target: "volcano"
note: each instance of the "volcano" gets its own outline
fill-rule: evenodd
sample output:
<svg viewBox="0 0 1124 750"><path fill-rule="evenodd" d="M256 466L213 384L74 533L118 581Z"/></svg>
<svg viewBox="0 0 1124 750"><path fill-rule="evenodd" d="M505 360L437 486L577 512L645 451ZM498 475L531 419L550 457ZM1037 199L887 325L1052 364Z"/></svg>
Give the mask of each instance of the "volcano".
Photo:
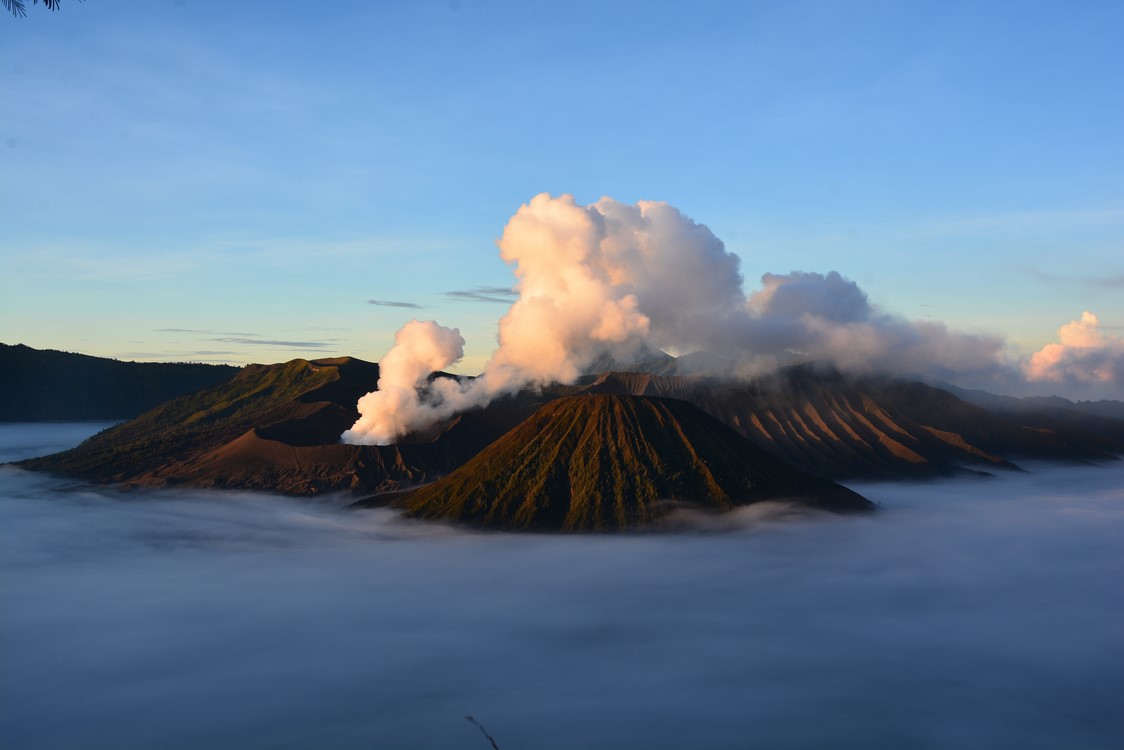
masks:
<svg viewBox="0 0 1124 750"><path fill-rule="evenodd" d="M248 365L226 384L171 400L139 416L96 435L72 450L24 461L25 468L137 487L182 486L206 488L270 490L299 496L341 491L368 492L389 490L448 474L525 417L532 409L508 411L508 401L487 412L461 415L435 435L392 446L360 446L339 444L339 434L356 420L355 401L379 379L379 365L349 357L308 360L300 359L277 365Z"/></svg>
<svg viewBox="0 0 1124 750"><path fill-rule="evenodd" d="M466 412L386 447L340 444L340 434L357 420L356 401L379 381L379 365L347 356L245 367L225 383L174 398L67 451L22 462L23 467L97 482L142 487L178 486L276 491L297 496L346 491L360 497L381 492L403 491L450 475L549 402L578 394L653 398L680 415L671 399L695 406L753 445L755 453L735 452L827 480L913 479L1018 469L1014 461L1024 458L1078 462L1109 460L1124 450L1124 420L1071 411L999 413L962 401L947 391L916 382L890 378L852 376L809 366L787 367L749 381L647 373L606 373L590 376L576 384L527 389ZM626 459L633 453L607 427L600 461ZM636 416L646 445L679 449L656 437L657 418ZM674 484L663 483L659 499L674 496ZM582 450L592 455L598 438L592 436ZM672 453L661 461L672 466L683 461ZM545 456L536 470L547 476ZM616 472L627 479L631 467Z"/></svg>
<svg viewBox="0 0 1124 750"><path fill-rule="evenodd" d="M765 452L803 471L834 480L911 479L956 475L969 471L1018 470L1015 459L1078 461L1111 460L1124 449L1124 421L1071 411L998 413L964 401L947 391L915 381L885 376L854 376L810 364L781 368L748 381L635 373L605 373L586 386L586 392L667 397L688 401L736 430Z"/></svg>
<svg viewBox="0 0 1124 750"><path fill-rule="evenodd" d="M685 401L660 398L596 394L565 397L549 403L453 473L429 485L397 496L392 502L414 517L447 520L498 529L581 531L615 530L650 523L681 505L721 511L763 500L785 500L836 512L871 510L874 506L863 497L835 483L808 475L774 458L729 427Z"/></svg>

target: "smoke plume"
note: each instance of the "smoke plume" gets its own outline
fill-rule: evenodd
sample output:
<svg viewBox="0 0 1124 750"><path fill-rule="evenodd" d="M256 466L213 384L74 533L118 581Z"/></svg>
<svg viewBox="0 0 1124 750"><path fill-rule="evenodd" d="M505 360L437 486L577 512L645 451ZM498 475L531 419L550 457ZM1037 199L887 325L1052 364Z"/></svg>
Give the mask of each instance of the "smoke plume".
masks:
<svg viewBox="0 0 1124 750"><path fill-rule="evenodd" d="M411 320L396 333L394 346L380 362L378 389L362 397L357 404L361 417L350 430L344 432L341 438L344 442L367 444L388 444L395 437L406 433L418 426L438 421L449 414L438 395L422 401L417 394L430 374L449 366L460 360L463 355L464 340L457 329L446 328L433 321Z"/></svg>
<svg viewBox="0 0 1124 750"><path fill-rule="evenodd" d="M498 243L501 256L513 269L518 297L499 322L499 345L479 377L462 383L447 378L425 383L428 373L452 365L461 355L460 345L451 346L450 329L413 320L396 336L396 344L384 360L379 390L359 401L360 421L342 437L348 443L385 444L442 418L529 385L573 381L599 356L627 364L653 348L679 354L705 350L738 359L742 372L764 369L800 356L852 371L921 372L938 376L994 370L1002 360L1003 339L952 332L941 324L910 321L879 311L856 284L837 273L765 274L761 288L747 298L739 261L710 230L666 203L643 201L631 206L606 198L584 207L567 194L556 198L544 193L522 206L509 221Z"/></svg>

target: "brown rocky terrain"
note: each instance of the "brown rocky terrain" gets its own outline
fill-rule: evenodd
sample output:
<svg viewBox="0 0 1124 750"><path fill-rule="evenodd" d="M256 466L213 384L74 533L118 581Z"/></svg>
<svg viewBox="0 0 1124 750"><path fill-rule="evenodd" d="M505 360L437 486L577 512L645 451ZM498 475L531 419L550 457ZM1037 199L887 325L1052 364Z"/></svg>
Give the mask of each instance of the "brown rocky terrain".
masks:
<svg viewBox="0 0 1124 750"><path fill-rule="evenodd" d="M101 482L149 487L170 485L269 490L302 496L342 490L362 494L409 488L451 474L550 400L577 393L672 398L690 403L728 426L773 461L827 479L923 478L963 471L1013 470L1022 458L1080 461L1106 459L1124 450L1124 421L1072 412L1059 417L991 411L968 403L943 390L916 382L887 378L857 378L804 365L785 368L750 382L646 373L607 373L577 385L525 391L388 446L340 445L339 435L357 419L356 401L378 381L378 365L350 357L248 366L227 382L170 400L132 420L102 432L72 450L23 462L25 467ZM645 441L655 445L648 425Z"/></svg>
<svg viewBox="0 0 1124 750"><path fill-rule="evenodd" d="M1023 414L1000 414L968 403L943 390L914 381L882 377L854 377L805 365L785 368L749 382L638 373L611 373L600 376L587 386L587 392L661 396L686 400L734 428L763 450L808 472L835 479L909 478L950 474L970 467L986 471L1016 468L1014 461L1026 458L1048 460L1106 460L1124 449L1124 421L1074 414L1065 419L1044 420Z"/></svg>
<svg viewBox="0 0 1124 750"><path fill-rule="evenodd" d="M378 365L345 357L269 365L249 365L227 384L169 401L133 420L104 431L72 450L23 462L26 467L99 481L148 487L169 485L270 490L299 495L338 491L370 492L425 481L459 466L525 416L526 409L516 409L513 417L503 402L490 412L466 415L445 426L435 437L389 446L357 446L340 444L339 435L357 419L356 401L378 381Z"/></svg>
<svg viewBox="0 0 1124 750"><path fill-rule="evenodd" d="M781 500L833 511L872 510L873 505L856 493L834 483L804 474L761 450L733 430L683 400L598 394L584 394L551 401L449 476L394 498L393 503L416 517L447 520L503 529L583 531L613 530L650 523L681 504L720 512L762 500Z"/></svg>

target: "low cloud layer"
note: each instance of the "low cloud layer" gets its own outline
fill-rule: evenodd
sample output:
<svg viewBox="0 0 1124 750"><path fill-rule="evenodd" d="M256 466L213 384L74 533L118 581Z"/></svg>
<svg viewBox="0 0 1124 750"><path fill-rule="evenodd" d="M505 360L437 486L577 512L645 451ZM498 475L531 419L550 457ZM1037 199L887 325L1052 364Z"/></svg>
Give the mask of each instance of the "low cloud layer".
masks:
<svg viewBox="0 0 1124 750"><path fill-rule="evenodd" d="M1115 748L1121 733L1118 698L1124 691L1119 572L1124 566L1124 467L1029 468L1031 473L921 485L874 484L857 488L884 507L870 517L805 516L783 519L769 506L700 522L700 533L579 537L477 533L404 520L387 511L348 511L326 504L249 493L95 491L43 476L0 468L0 732L5 748L213 749L304 747L446 749L488 746L464 715L474 715L503 748L680 750L684 748L777 748L1042 750ZM44 445L59 442L45 433L35 436Z"/></svg>
<svg viewBox="0 0 1124 750"><path fill-rule="evenodd" d="M0 422L0 464L51 454L71 448L95 434L116 424L116 422L35 423L24 423ZM0 502L5 497L0 493Z"/></svg>
<svg viewBox="0 0 1124 750"><path fill-rule="evenodd" d="M910 321L875 308L857 284L833 271L827 274L803 272L764 275L760 288L747 297L739 259L708 229L666 203L643 201L631 206L606 198L585 207L571 197L540 194L516 211L498 243L502 259L512 267L518 296L498 322L498 347L477 380L458 386L450 381L395 384L414 398L366 399L359 405L363 418L344 436L348 442L386 444L411 431L428 427L428 419L482 405L498 395L530 385L572 381L600 356L625 364L657 348L679 355L702 350L736 359L747 375L800 357L854 371L914 372L943 378L989 372L1005 368L1002 338L958 333L937 322ZM432 322L397 336L395 350L443 350L437 341L416 341L419 336L447 337L449 329ZM494 291L463 293L464 298L502 300ZM371 413L371 408L402 410L399 414ZM447 368L456 360L447 358L433 369ZM394 433L371 425L396 426Z"/></svg>

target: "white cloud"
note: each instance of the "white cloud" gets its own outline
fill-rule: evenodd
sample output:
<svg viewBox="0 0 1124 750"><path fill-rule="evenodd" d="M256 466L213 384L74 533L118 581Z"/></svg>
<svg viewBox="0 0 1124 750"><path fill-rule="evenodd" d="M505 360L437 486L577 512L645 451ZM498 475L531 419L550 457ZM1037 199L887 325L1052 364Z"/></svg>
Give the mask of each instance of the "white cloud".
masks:
<svg viewBox="0 0 1124 750"><path fill-rule="evenodd" d="M462 385L446 380L423 384L428 372L450 366L463 352L431 342L426 351L444 355L415 361L409 378L390 380L385 370L379 388L397 388L392 395L369 394L359 403L363 418L343 438L349 441L387 443L444 415L487 403L497 395L533 384L574 381L595 358L606 355L627 364L640 352L658 348L681 354L702 350L739 360L743 371L759 370L799 356L853 371L918 372L940 377L1000 369L1004 344L1001 338L957 333L935 322L914 322L877 310L856 283L833 271L826 274L798 271L783 275L765 274L761 288L746 298L739 259L710 230L664 202L642 201L630 206L607 197L585 207L568 195L556 197L543 193L521 207L509 221L498 243L502 259L512 266L518 297L499 321L499 345L478 379ZM400 362L420 353L415 342L448 335L434 323L424 330L415 321L404 328L384 362Z"/></svg>
<svg viewBox="0 0 1124 750"><path fill-rule="evenodd" d="M1085 310L1080 318L1062 326L1058 332L1059 342L1048 344L1030 357L1023 369L1028 380L1061 383L1118 383L1124 373L1124 338L1104 334L1096 314Z"/></svg>

